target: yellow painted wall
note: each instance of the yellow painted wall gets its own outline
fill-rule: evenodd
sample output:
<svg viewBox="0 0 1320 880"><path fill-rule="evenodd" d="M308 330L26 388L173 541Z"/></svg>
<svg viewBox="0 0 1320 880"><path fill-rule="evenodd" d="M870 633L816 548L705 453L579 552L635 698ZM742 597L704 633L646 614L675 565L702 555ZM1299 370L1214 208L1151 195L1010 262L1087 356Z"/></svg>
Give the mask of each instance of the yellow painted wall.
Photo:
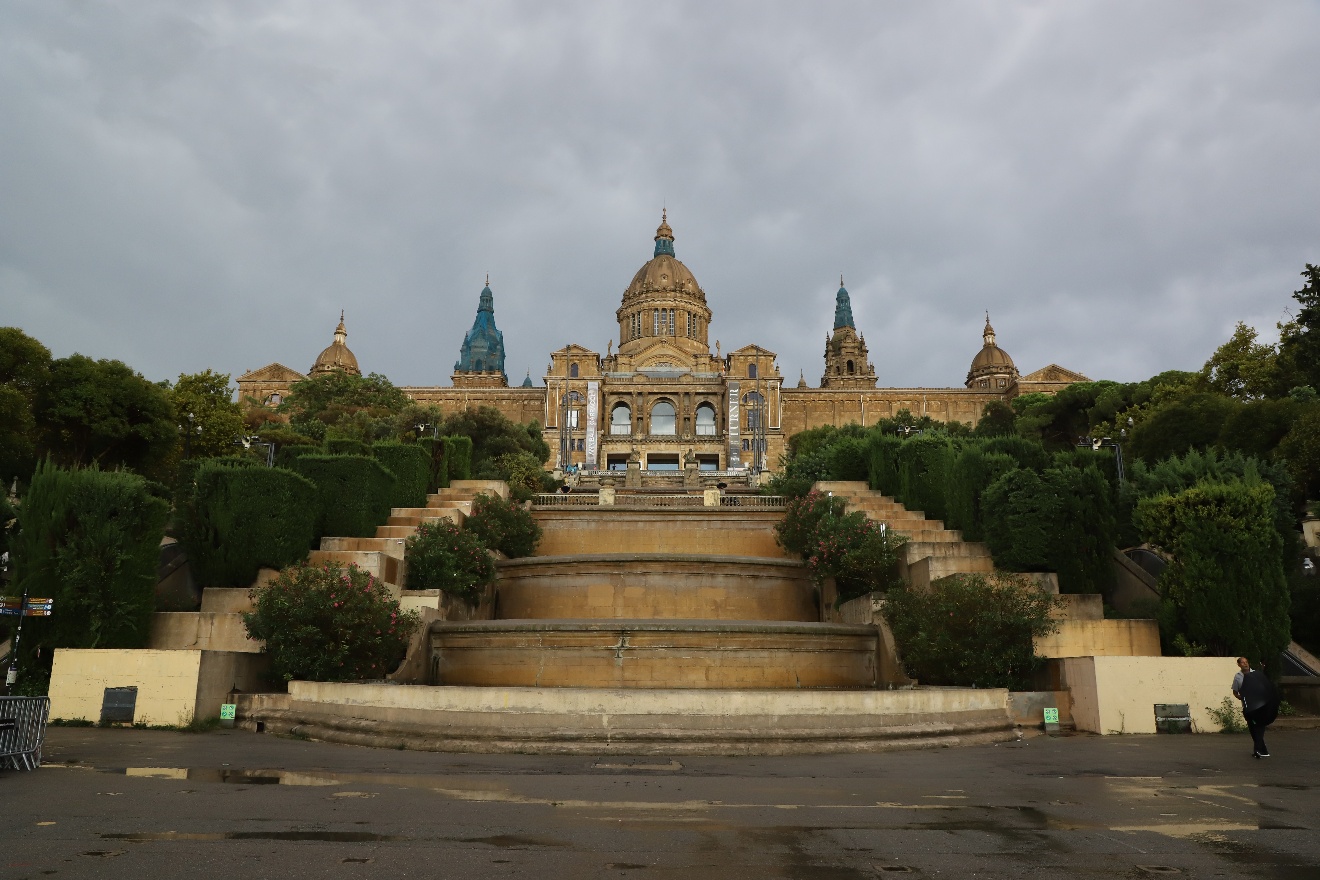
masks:
<svg viewBox="0 0 1320 880"><path fill-rule="evenodd" d="M191 721L196 704L202 654L201 650L163 650L57 649L54 656L50 692L52 718L99 721L105 688L136 686L138 690L134 721L151 724L185 724Z"/></svg>
<svg viewBox="0 0 1320 880"><path fill-rule="evenodd" d="M1217 732L1219 728L1209 716L1207 707L1216 707L1228 695L1236 668L1235 657L1079 657L1060 660L1062 678L1072 697L1072 714L1078 730L1107 734L1155 732L1154 705L1158 703L1187 703L1196 732Z"/></svg>

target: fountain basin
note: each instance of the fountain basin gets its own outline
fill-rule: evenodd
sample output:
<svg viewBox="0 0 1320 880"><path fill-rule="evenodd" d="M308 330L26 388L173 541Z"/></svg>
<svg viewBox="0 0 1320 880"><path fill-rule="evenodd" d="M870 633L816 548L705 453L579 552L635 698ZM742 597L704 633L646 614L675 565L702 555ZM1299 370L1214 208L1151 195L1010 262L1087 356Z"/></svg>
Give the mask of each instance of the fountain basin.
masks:
<svg viewBox="0 0 1320 880"><path fill-rule="evenodd" d="M879 635L874 626L788 622L683 620L499 620L454 622L440 620L431 625L431 684L500 687L720 688L773 689L824 688L873 688L877 683Z"/></svg>
<svg viewBox="0 0 1320 880"><path fill-rule="evenodd" d="M803 563L785 559L730 556L701 556L681 554L602 554L553 557L531 557L499 561L497 568L498 617L505 619L685 619L816 622L820 620L817 592Z"/></svg>

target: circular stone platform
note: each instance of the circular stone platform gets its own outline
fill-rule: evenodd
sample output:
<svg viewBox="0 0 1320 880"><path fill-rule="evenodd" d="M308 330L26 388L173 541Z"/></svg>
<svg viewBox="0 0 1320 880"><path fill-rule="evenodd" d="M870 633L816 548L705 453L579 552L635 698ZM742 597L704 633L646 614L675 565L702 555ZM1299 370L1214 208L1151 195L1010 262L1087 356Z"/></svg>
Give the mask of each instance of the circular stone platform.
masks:
<svg viewBox="0 0 1320 880"><path fill-rule="evenodd" d="M878 634L873 626L788 622L684 620L501 620L434 623L430 626L432 684L498 687L566 687L794 689L803 688L868 688L876 686Z"/></svg>
<svg viewBox="0 0 1320 880"><path fill-rule="evenodd" d="M819 622L818 594L803 562L761 557L666 554L601 554L510 559L497 562L498 617L505 619L685 619Z"/></svg>

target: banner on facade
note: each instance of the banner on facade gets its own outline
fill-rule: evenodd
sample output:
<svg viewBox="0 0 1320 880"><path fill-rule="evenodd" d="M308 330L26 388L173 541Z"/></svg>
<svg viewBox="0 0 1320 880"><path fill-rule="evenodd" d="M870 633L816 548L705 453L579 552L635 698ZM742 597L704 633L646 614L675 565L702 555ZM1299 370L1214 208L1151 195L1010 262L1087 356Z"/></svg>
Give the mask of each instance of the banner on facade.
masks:
<svg viewBox="0 0 1320 880"><path fill-rule="evenodd" d="M740 383L732 380L728 385L728 453L727 470L741 469L741 460L740 411L739 403Z"/></svg>
<svg viewBox="0 0 1320 880"><path fill-rule="evenodd" d="M585 469L594 471L597 467L599 407L599 381L589 380L587 384L587 410L585 448Z"/></svg>

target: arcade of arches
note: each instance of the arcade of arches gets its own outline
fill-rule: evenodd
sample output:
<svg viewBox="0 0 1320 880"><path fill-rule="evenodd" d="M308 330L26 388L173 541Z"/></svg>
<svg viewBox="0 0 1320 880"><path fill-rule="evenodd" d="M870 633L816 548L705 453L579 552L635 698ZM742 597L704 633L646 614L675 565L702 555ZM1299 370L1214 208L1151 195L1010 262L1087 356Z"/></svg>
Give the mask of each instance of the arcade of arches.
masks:
<svg viewBox="0 0 1320 880"><path fill-rule="evenodd" d="M516 422L540 421L553 456L547 467L573 465L586 469L623 469L634 456L645 470L675 470L694 458L702 470L738 470L760 463L773 470L792 434L821 425L870 424L904 410L943 421L976 422L986 403L1032 392L1054 392L1086 377L1053 364L1023 377L997 341L987 315L982 348L975 354L963 388L880 388L862 335L855 329L848 292L841 282L836 298L834 325L825 343L824 372L817 388L800 378L795 387L785 385L773 352L752 343L722 354L718 340L712 355L709 334L712 312L692 272L675 257L674 234L665 216L656 233L653 255L628 284L617 312L619 346L602 354L572 343L553 353L540 387L528 379L511 388L504 372L503 336L496 328L490 283L481 292L477 318L465 339L449 387L406 387L401 390L420 403L437 405L447 412L490 405ZM275 362L238 378L240 402L271 405L304 375ZM357 359L348 351L342 315L332 343L312 366L312 374L332 369L358 370Z"/></svg>

